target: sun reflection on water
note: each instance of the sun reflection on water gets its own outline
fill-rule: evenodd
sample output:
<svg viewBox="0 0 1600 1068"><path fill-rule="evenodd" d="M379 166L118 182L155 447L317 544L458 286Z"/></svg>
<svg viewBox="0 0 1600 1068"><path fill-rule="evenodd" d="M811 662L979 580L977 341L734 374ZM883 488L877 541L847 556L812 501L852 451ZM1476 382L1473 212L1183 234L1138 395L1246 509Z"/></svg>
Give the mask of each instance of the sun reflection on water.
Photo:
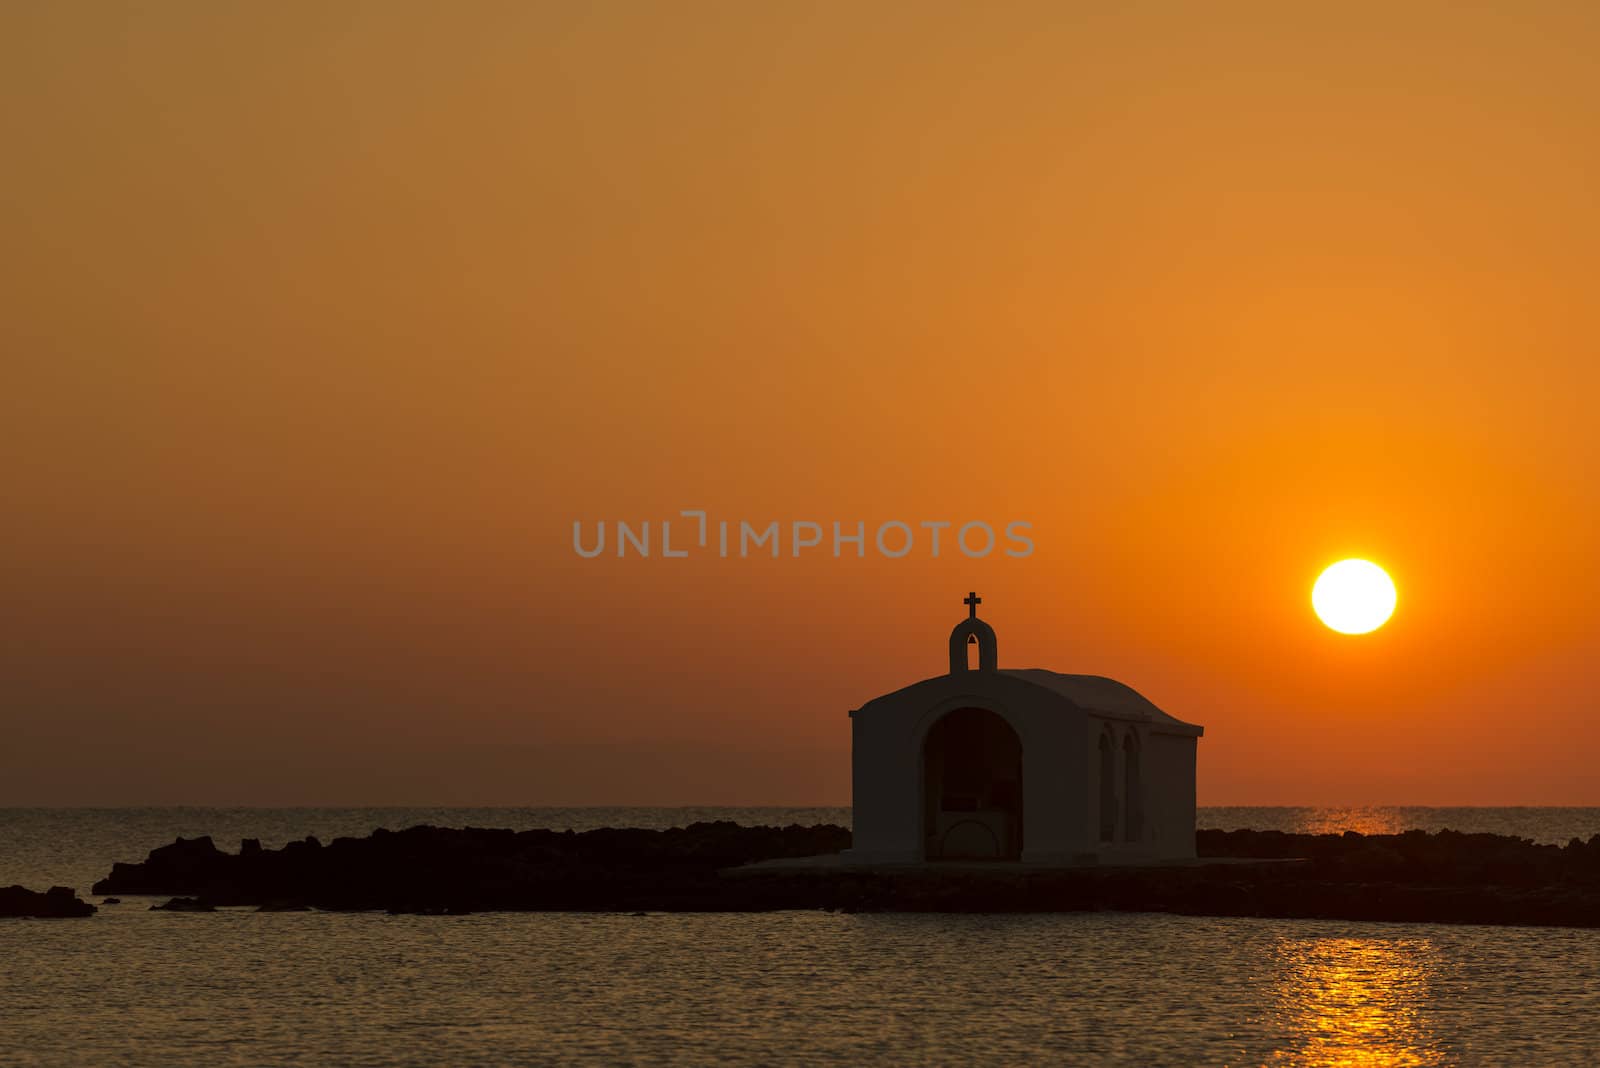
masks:
<svg viewBox="0 0 1600 1068"><path fill-rule="evenodd" d="M1428 1066L1445 1063L1445 1054L1427 1019L1431 982L1437 969L1437 953L1428 939L1282 939L1275 952L1281 968L1277 983L1277 1012L1294 1037L1295 1047L1279 1051L1273 1063L1354 1066Z"/></svg>
<svg viewBox="0 0 1600 1068"><path fill-rule="evenodd" d="M1405 829L1401 812L1395 809L1354 807L1309 810L1296 830L1301 833L1318 834L1332 833L1337 834L1347 831L1355 831L1364 835L1396 834Z"/></svg>

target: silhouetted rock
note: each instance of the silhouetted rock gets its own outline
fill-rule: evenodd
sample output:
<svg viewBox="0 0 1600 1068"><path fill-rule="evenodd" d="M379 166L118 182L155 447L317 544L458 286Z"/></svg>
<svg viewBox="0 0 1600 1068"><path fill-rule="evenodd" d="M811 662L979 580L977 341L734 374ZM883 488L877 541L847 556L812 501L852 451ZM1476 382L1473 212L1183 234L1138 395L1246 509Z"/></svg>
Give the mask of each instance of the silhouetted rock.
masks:
<svg viewBox="0 0 1600 1068"><path fill-rule="evenodd" d="M0 917L59 918L87 917L98 911L95 906L79 899L72 888L56 886L43 893L30 890L19 885L0 888Z"/></svg>
<svg viewBox="0 0 1600 1068"><path fill-rule="evenodd" d="M121 899L117 897L107 897L102 900L100 904L105 905L118 905L122 903Z"/></svg>
<svg viewBox="0 0 1600 1068"><path fill-rule="evenodd" d="M95 884L94 893L112 892L134 894L186 893L196 891L222 859L235 860L239 858L218 851L210 836L193 839L177 838L173 844L153 849L143 863L138 865L116 864L110 877ZM135 871L141 873L139 877L132 877Z"/></svg>
<svg viewBox="0 0 1600 1068"><path fill-rule="evenodd" d="M639 911L755 911L777 909L992 912L1101 910L1160 911L1185 914L1600 927L1600 836L1558 847L1503 836L1412 832L1399 835L1304 835L1249 831L1197 833L1201 861L1136 867L1048 868L1011 864L853 868L836 865L749 868L752 861L836 853L850 845L849 831L836 826L745 827L720 821L664 831L607 828L582 833L421 827L323 843L310 839L277 850L243 847L238 855L221 852L207 839L181 840L153 851L143 864L118 864L94 891L193 895L200 905L256 905L266 911L306 908L447 915L496 910Z"/></svg>
<svg viewBox="0 0 1600 1068"><path fill-rule="evenodd" d="M175 897L163 904L150 906L150 911L191 912L216 912L216 905L196 898L186 897Z"/></svg>
<svg viewBox="0 0 1600 1068"><path fill-rule="evenodd" d="M273 851L243 846L238 854L223 853L207 838L184 840L152 850L143 864L116 864L108 877L95 884L98 893L182 894L220 905L301 905L324 909L375 909L403 912L450 914L501 909L741 909L740 892L718 876L718 871L757 860L834 853L850 845L849 831L835 826L745 827L723 821L661 831L607 828L582 833L417 827L399 832L379 830L365 838L338 838L324 845L312 837Z"/></svg>

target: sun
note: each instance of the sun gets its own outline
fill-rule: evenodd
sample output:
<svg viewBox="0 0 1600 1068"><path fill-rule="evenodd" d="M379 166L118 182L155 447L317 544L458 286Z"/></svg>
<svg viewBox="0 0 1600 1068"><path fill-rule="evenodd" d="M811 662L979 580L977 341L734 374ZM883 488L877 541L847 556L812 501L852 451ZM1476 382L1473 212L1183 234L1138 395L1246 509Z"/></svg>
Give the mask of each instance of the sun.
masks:
<svg viewBox="0 0 1600 1068"><path fill-rule="evenodd" d="M1396 588L1388 574L1378 565L1364 559L1347 559L1331 565L1321 573L1312 590L1312 603L1317 616L1331 629L1343 634L1354 635L1370 633L1383 625L1392 616L1397 600Z"/></svg>

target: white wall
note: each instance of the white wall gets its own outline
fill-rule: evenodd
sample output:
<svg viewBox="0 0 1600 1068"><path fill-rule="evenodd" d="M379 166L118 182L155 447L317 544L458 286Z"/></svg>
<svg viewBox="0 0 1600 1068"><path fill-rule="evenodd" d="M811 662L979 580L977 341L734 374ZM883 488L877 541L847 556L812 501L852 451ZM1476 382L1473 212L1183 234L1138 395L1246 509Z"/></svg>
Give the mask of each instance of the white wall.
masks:
<svg viewBox="0 0 1600 1068"><path fill-rule="evenodd" d="M1197 738L1151 733L1146 751L1150 769L1148 788L1147 829L1151 836L1151 844L1158 854L1165 857L1191 857L1195 856L1196 780Z"/></svg>
<svg viewBox="0 0 1600 1068"><path fill-rule="evenodd" d="M852 714L854 838L850 859L867 862L907 862L923 860L923 810L922 753L927 731L946 713L965 707L987 708L1003 717L1020 736L1023 758L1023 860L1071 862L1097 856L1104 860L1194 856L1195 738L1157 733L1151 724L1086 714L1058 695L1001 672L965 672L929 679L876 700ZM1098 738L1109 722L1116 740L1115 781L1117 840L1108 846L1099 842L1099 771ZM1126 805L1123 741L1132 730L1140 737L1141 786L1144 796L1140 841L1123 842Z"/></svg>

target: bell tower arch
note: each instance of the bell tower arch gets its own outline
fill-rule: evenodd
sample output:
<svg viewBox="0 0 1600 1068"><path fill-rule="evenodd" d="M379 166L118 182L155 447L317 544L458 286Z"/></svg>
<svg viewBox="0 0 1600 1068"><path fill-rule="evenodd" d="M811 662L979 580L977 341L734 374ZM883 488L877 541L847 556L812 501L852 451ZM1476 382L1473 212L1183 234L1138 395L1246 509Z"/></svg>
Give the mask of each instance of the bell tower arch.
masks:
<svg viewBox="0 0 1600 1068"><path fill-rule="evenodd" d="M949 641L949 674L954 675L971 670L968 663L967 646L974 643L979 647L978 670L992 672L998 670L996 633L989 624L977 618L976 613L981 600L974 590L963 601L969 608L969 618L963 621L952 630Z"/></svg>

